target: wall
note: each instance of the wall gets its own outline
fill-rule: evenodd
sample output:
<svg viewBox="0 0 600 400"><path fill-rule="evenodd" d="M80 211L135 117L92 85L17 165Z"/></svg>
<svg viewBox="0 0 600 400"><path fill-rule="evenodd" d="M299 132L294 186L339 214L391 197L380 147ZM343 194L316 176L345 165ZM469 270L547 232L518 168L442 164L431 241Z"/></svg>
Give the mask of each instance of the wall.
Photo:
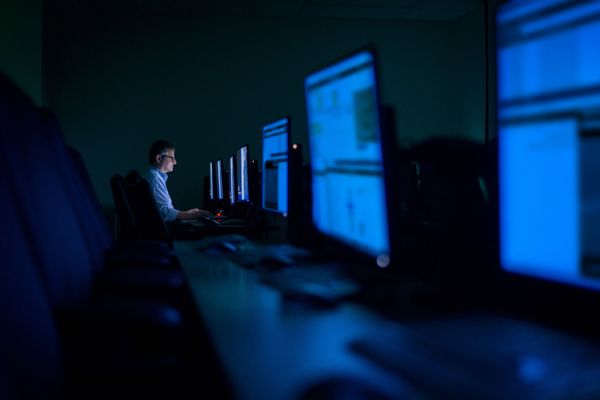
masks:
<svg viewBox="0 0 600 400"><path fill-rule="evenodd" d="M145 169L147 148L154 139L164 138L176 144L178 164L169 181L170 192L178 209L200 206L202 177L207 173L209 159L228 156L240 144L249 144L252 158L259 158L261 125L286 114L292 115L294 139L306 146L306 133L303 80L306 73L366 43L374 43L379 53L383 103L395 107L398 144L408 146L433 135L479 136L479 122L469 104L477 102L477 81L467 100L456 96L463 82L482 78L462 70L461 65L477 71L480 66L470 64L474 61L456 55L480 50L477 42L461 43L477 25L460 29L462 22L411 22L311 19L226 18L127 12L101 12L69 14L53 11L46 16L45 44L46 48L45 101L59 116L68 142L79 150L88 164L101 203L112 204L108 179L115 173L126 173L130 168Z"/></svg>
<svg viewBox="0 0 600 400"><path fill-rule="evenodd" d="M27 93L31 96L36 103L41 105L42 93L42 0L2 0L0 4L0 70L12 79Z"/></svg>
<svg viewBox="0 0 600 400"><path fill-rule="evenodd" d="M484 20L485 16L483 6L471 12L455 23L453 31L455 47L450 56L452 61L453 69L452 75L453 85L451 100L454 105L453 111L454 115L451 133L453 136L466 137L483 143L485 139L485 110L486 104L485 100L486 92L485 81L486 77L485 58L485 36L484 31L485 27Z"/></svg>

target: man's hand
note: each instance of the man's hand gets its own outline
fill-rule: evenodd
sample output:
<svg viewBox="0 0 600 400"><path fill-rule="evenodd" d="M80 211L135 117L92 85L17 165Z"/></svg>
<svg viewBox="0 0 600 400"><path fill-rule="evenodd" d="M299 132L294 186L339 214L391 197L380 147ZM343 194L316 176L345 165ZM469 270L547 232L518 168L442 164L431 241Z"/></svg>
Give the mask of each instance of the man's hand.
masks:
<svg viewBox="0 0 600 400"><path fill-rule="evenodd" d="M182 211L177 215L177 219L195 219L203 216L212 217L212 214L208 211L196 208L195 208L187 210L183 211Z"/></svg>
<svg viewBox="0 0 600 400"><path fill-rule="evenodd" d="M202 209L198 209L196 208L194 209L193 209L197 217L202 216L213 217L212 213L208 211Z"/></svg>

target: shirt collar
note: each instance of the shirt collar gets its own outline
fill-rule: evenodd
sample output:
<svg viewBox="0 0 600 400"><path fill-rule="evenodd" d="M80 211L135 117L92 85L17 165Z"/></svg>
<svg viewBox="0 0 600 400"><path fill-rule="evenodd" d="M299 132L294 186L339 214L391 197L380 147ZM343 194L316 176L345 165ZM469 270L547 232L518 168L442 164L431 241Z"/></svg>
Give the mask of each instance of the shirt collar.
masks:
<svg viewBox="0 0 600 400"><path fill-rule="evenodd" d="M150 166L150 171L153 173L157 174L165 181L167 180L168 176L167 174L161 171L156 167L154 166Z"/></svg>

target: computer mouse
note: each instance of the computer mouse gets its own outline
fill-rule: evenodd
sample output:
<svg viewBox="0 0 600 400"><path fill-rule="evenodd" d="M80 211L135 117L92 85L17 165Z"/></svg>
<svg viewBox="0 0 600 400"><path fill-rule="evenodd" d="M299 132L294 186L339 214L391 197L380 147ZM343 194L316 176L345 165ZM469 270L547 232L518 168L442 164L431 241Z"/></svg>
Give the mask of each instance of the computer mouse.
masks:
<svg viewBox="0 0 600 400"><path fill-rule="evenodd" d="M297 399L298 400L368 400L390 400L390 397L382 393L373 385L360 378L353 376L343 376L337 376L327 377L311 385L303 391Z"/></svg>

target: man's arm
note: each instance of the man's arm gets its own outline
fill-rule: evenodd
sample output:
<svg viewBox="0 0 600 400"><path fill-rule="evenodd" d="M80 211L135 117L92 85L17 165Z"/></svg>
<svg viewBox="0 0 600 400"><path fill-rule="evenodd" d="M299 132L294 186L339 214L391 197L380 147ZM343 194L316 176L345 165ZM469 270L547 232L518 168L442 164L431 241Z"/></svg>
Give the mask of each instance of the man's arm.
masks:
<svg viewBox="0 0 600 400"><path fill-rule="evenodd" d="M151 177L149 180L150 187L157 207L162 218L166 221L172 221L178 218L178 214L181 212L173 207L171 199L167 189L163 182L155 177Z"/></svg>
<svg viewBox="0 0 600 400"><path fill-rule="evenodd" d="M171 199L165 184L164 182L158 179L151 179L149 182L151 187L152 193L162 218L167 221L190 219L194 219L204 215L211 216L210 212L196 208L183 211L178 210L173 207Z"/></svg>
<svg viewBox="0 0 600 400"><path fill-rule="evenodd" d="M198 218L202 216L209 216L213 215L210 212L196 208L192 209L191 209L184 211L179 211L176 217L177 220L189 219L193 219Z"/></svg>

